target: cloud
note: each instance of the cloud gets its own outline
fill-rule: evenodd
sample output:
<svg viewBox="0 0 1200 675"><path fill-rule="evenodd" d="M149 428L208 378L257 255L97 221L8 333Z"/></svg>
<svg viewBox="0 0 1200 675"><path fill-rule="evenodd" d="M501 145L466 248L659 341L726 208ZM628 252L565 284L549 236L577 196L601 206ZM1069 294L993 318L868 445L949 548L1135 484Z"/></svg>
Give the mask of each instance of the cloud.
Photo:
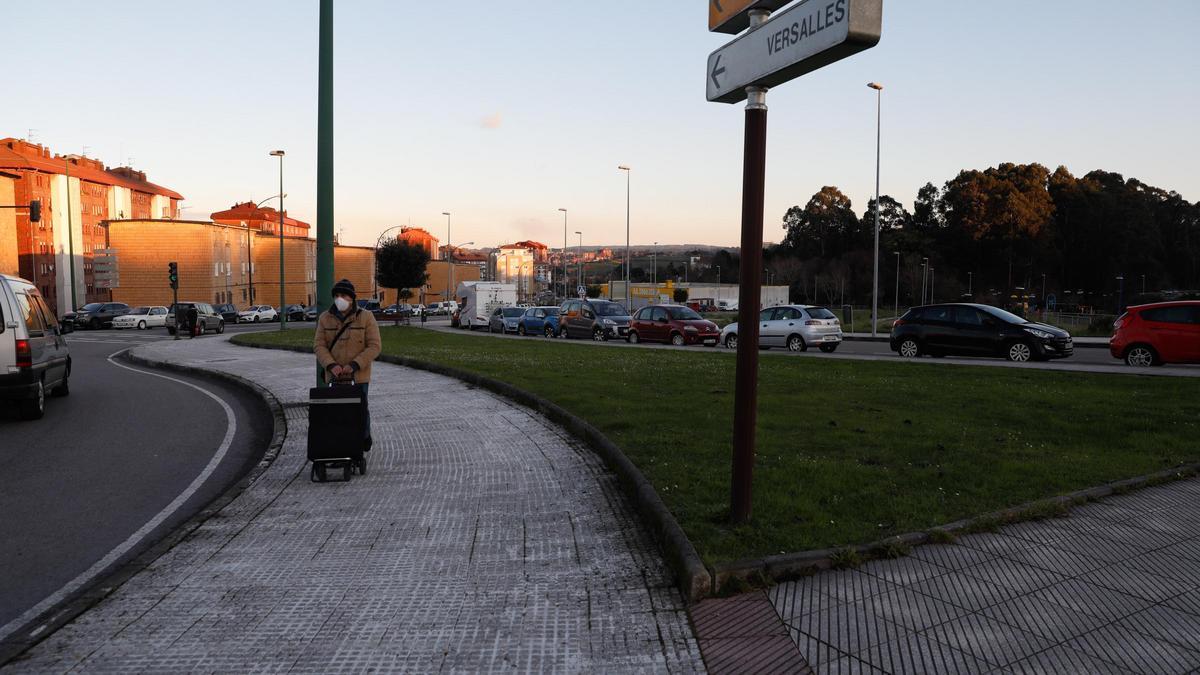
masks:
<svg viewBox="0 0 1200 675"><path fill-rule="evenodd" d="M481 121L481 127L487 129L497 129L501 127L503 123L502 113L497 112L485 117Z"/></svg>

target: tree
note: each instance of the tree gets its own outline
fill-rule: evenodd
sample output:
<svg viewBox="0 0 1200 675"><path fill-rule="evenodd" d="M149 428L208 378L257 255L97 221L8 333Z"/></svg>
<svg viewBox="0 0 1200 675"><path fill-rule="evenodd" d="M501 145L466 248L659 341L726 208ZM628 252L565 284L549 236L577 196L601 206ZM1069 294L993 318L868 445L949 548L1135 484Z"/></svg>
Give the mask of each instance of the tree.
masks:
<svg viewBox="0 0 1200 675"><path fill-rule="evenodd" d="M858 218L853 212L851 200L836 187L825 186L811 198L804 208L793 206L785 213L783 225L787 232L784 242L785 247L803 258L817 256L822 258L835 257L855 247L862 235Z"/></svg>
<svg viewBox="0 0 1200 675"><path fill-rule="evenodd" d="M687 302L689 296L689 292L687 288L680 288L676 287L673 292L673 298L676 303L683 304Z"/></svg>
<svg viewBox="0 0 1200 675"><path fill-rule="evenodd" d="M425 248L400 239L392 239L380 247L376 253L376 281L381 287L397 289L401 291L423 287L429 278L426 270L430 255Z"/></svg>
<svg viewBox="0 0 1200 675"><path fill-rule="evenodd" d="M881 234L910 227L912 223L912 217L901 203L887 195L882 195L879 200L880 204L880 230ZM866 230L873 235L875 220L875 199L871 198L860 221Z"/></svg>

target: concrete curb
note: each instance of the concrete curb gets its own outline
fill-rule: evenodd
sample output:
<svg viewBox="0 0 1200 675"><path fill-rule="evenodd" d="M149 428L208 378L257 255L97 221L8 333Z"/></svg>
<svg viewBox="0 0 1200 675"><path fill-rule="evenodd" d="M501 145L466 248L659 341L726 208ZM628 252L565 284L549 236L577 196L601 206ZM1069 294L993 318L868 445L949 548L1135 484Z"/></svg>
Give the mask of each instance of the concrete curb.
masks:
<svg viewBox="0 0 1200 675"><path fill-rule="evenodd" d="M1200 475L1200 463L1192 463L1161 471L1031 502L935 527L925 532L916 532L897 535L863 545L805 551L738 561L718 566L713 570L715 590L734 589L747 585L786 581L841 566L854 566L845 564L847 560L865 561L892 557L914 546L937 542L941 538L952 539L957 536L992 529L999 526L1055 516L1058 511L1113 495Z"/></svg>
<svg viewBox="0 0 1200 675"><path fill-rule="evenodd" d="M45 612L20 628L11 637L0 644L0 668L19 661L20 655L34 647L62 627L105 599L132 577L146 568L186 538L235 499L264 473L278 455L286 437L286 419L282 406L275 397L263 387L241 377L225 373L153 360L127 351L120 356L121 360L147 367L178 372L207 378L220 379L248 390L263 401L273 416L273 434L262 458L254 469L145 551L107 575L95 581L92 585Z"/></svg>
<svg viewBox="0 0 1200 675"><path fill-rule="evenodd" d="M649 481L615 444L589 423L546 399L498 380L453 368L406 357L380 355L379 361L425 371L457 379L490 391L543 414L591 447L617 476L644 522L651 530L662 549L668 563L677 576L681 590L690 603L712 594L712 576L692 544ZM278 346L256 345L230 340L238 346L312 354L311 348L300 346Z"/></svg>

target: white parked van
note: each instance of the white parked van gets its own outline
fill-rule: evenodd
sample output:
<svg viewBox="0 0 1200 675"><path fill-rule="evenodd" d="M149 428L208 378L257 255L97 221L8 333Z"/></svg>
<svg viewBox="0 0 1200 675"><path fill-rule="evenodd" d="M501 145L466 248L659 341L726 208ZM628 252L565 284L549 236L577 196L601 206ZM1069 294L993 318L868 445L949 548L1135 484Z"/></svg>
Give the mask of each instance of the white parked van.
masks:
<svg viewBox="0 0 1200 675"><path fill-rule="evenodd" d="M512 284L503 284L495 282L469 281L459 283L456 290L456 297L463 300L462 309L459 315L458 328L472 329L489 327L491 314L498 308L511 307L516 304L516 286Z"/></svg>
<svg viewBox="0 0 1200 675"><path fill-rule="evenodd" d="M46 395L65 396L69 394L68 380L71 368L70 354L57 319L33 284L18 277L0 275L0 399L18 407L21 417L25 419L38 419L44 415Z"/></svg>

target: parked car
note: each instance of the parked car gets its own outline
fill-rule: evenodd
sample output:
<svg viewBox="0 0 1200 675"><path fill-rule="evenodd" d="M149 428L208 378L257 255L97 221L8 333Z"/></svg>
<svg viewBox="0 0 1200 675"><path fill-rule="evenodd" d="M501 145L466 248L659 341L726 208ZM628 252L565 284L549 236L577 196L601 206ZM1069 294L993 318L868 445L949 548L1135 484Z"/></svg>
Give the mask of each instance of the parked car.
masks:
<svg viewBox="0 0 1200 675"><path fill-rule="evenodd" d="M228 303L214 305L214 311L219 314L226 323L230 323L237 324L239 312L235 305Z"/></svg>
<svg viewBox="0 0 1200 675"><path fill-rule="evenodd" d="M712 346L717 345L720 335L720 331L715 323L705 319L689 307L678 305L655 305L641 308L633 316L626 338L629 343L648 342L663 342L679 346L697 344Z"/></svg>
<svg viewBox="0 0 1200 675"><path fill-rule="evenodd" d="M1110 353L1114 358L1123 359L1129 366L1142 367L1161 365L1168 363L1200 363L1200 301L1174 301L1129 307L1114 323L1114 333L1109 342Z"/></svg>
<svg viewBox="0 0 1200 675"><path fill-rule="evenodd" d="M422 304L417 303L411 305L412 309L412 316L418 317L426 313L426 309Z"/></svg>
<svg viewBox="0 0 1200 675"><path fill-rule="evenodd" d="M275 321L278 317L278 313L273 306L266 305L254 305L238 313L238 323L254 323Z"/></svg>
<svg viewBox="0 0 1200 675"><path fill-rule="evenodd" d="M518 320L517 331L519 335L543 335L547 337L553 337L557 334L558 328L559 307L553 306L538 306L526 309Z"/></svg>
<svg viewBox="0 0 1200 675"><path fill-rule="evenodd" d="M0 275L0 399L15 402L22 419L39 419L44 415L46 394L61 397L69 395L69 377L71 373L71 357L58 320L33 284L19 277Z"/></svg>
<svg viewBox="0 0 1200 675"><path fill-rule="evenodd" d="M71 313L64 314L63 321L71 323L73 327L80 328L98 329L111 326L114 318L127 312L130 308L128 304L118 302L104 303L89 303Z"/></svg>
<svg viewBox="0 0 1200 675"><path fill-rule="evenodd" d="M401 316L401 305L395 303L383 308L382 313L384 316L391 317Z"/></svg>
<svg viewBox="0 0 1200 675"><path fill-rule="evenodd" d="M189 308L195 307L198 313L197 322L200 333L214 332L218 334L223 333L225 328L225 322L210 304L201 302L182 302L169 308L166 323L168 333L172 335L176 334L176 310L185 315ZM179 320L182 322L186 320L186 316L180 316Z"/></svg>
<svg viewBox="0 0 1200 675"><path fill-rule="evenodd" d="M565 301L560 307L559 326L559 336L570 338L590 338L597 341L603 341L613 338L623 338L627 335L631 318L627 310L618 303L606 300L594 299L578 299Z"/></svg>
<svg viewBox="0 0 1200 675"><path fill-rule="evenodd" d="M377 318L383 315L383 308L378 300L374 299L358 299L357 302L358 308L363 311L368 311L375 315Z"/></svg>
<svg viewBox="0 0 1200 675"><path fill-rule="evenodd" d="M161 306L141 306L132 309L127 313L116 317L112 324L114 329L134 329L142 330L165 326L168 312L168 308Z"/></svg>
<svg viewBox="0 0 1200 675"><path fill-rule="evenodd" d="M1033 322L998 308L983 304L953 303L911 308L893 323L890 340L891 349L907 359L923 355L939 356L952 355L1004 357L1011 361L1020 362L1070 357L1073 353L1073 339L1067 331L1048 324Z"/></svg>
<svg viewBox="0 0 1200 675"><path fill-rule="evenodd" d="M299 322L305 320L305 306L297 304L291 304L293 305L288 305L285 314L288 321L295 321Z"/></svg>
<svg viewBox="0 0 1200 675"><path fill-rule="evenodd" d="M312 305L305 308L304 313L304 319L307 321L316 321L320 313L318 306Z"/></svg>
<svg viewBox="0 0 1200 675"><path fill-rule="evenodd" d="M519 307L497 307L490 316L489 323L489 332L494 333L517 333L520 320L526 311Z"/></svg>
<svg viewBox="0 0 1200 675"><path fill-rule="evenodd" d="M840 346L843 336L840 322L833 313L824 307L804 305L784 305L763 309L759 316L759 349L784 347L791 351L805 351L814 346L826 353L832 353ZM728 348L736 349L738 342L738 322L728 324L721 330L719 341Z"/></svg>

